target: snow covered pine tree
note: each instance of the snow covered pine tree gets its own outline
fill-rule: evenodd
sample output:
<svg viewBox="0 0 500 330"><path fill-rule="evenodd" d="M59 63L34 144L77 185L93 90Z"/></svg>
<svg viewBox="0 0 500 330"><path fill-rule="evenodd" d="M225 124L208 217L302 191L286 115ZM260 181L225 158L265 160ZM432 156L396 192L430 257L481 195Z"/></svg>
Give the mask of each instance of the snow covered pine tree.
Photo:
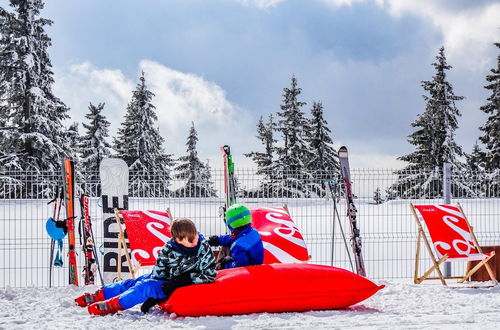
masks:
<svg viewBox="0 0 500 330"><path fill-rule="evenodd" d="M483 87L491 91L491 95L487 98L488 102L485 105L481 106L480 110L486 113L488 117L484 125L479 128L485 133L478 139L485 145L486 150L484 153L485 170L489 172L486 179L486 183L489 187L488 191L494 193L488 193L486 197L500 197L500 112L500 53L497 57L497 67L491 70L491 74L485 77L489 84ZM500 49L500 43L493 44Z"/></svg>
<svg viewBox="0 0 500 330"><path fill-rule="evenodd" d="M130 195L138 197L165 197L170 195L168 187L171 180L170 172L170 168L173 164L172 155L166 154L163 148L164 139L161 136L159 130L155 125L157 118L155 111L155 107L151 102L154 95L146 86L144 71L136 88L133 92L131 101L128 105L124 120L118 130L117 137L114 138L114 148L116 151L116 156L124 160L130 168L130 184L131 188Z"/></svg>
<svg viewBox="0 0 500 330"><path fill-rule="evenodd" d="M82 137L79 147L81 155L79 166L82 170L83 182L99 182L99 177L98 173L100 164L103 159L110 157L110 145L106 139L109 135L108 130L110 123L101 113L104 107L104 103L100 103L96 106L90 103L88 107L89 111L85 116L87 122L82 124L86 131ZM101 191L98 187L96 194L100 195ZM83 190L89 192L84 185Z"/></svg>
<svg viewBox="0 0 500 330"><path fill-rule="evenodd" d="M281 132L284 141L284 145L277 148L278 154L278 180L276 189L280 191L283 197L306 197L310 195L307 184L312 178L306 166L308 160L312 158L312 152L309 148L305 140L305 132L310 130L308 121L301 109L306 103L298 100L301 90L297 85L297 79L292 75L290 88L284 88L283 103L281 106L281 111L277 113L280 118L277 129Z"/></svg>
<svg viewBox="0 0 500 330"><path fill-rule="evenodd" d="M257 166L257 170L256 174L262 175L262 179L259 182L259 186L257 189L247 192L250 197L270 198L278 196L273 187L276 185L277 176L276 169L277 164L275 162L276 145L277 140L274 139L274 132L276 129L276 124L271 113L268 118L268 122L265 124L261 115L257 125L257 137L264 146L265 152L252 152L245 154L246 157L250 157L255 163Z"/></svg>
<svg viewBox="0 0 500 330"><path fill-rule="evenodd" d="M198 156L196 145L198 140L197 132L194 125L194 121L192 123L186 145L188 154L179 158L177 162L181 163L174 168L177 173L174 178L187 181L184 186L176 191L175 194L182 197L216 197L216 191L213 183L211 179L210 167L206 164L202 163Z"/></svg>
<svg viewBox="0 0 500 330"><path fill-rule="evenodd" d="M44 5L42 0L29 0L19 1L11 0L9 5L15 9L12 13L0 7L0 50L1 56L0 79L0 143L3 147L0 151L0 170L17 171L16 177L3 178L11 183L12 190L0 192L5 196L18 197L52 196L54 192L46 188L48 184L58 186L55 178L52 183L47 177L57 178L60 171L61 158L71 156L71 147L67 141L63 121L68 118L68 109L62 101L53 94L52 87L54 82L51 62L47 50L52 41L45 31L45 26L53 24L50 20L39 17ZM48 175L34 183L33 174L43 172ZM25 192L28 196L19 196L19 191ZM20 189L16 184L24 187Z"/></svg>
<svg viewBox="0 0 500 330"><path fill-rule="evenodd" d="M446 79L446 71L452 68L446 61L443 46L433 64L436 73L431 81L422 81L422 87L430 94L423 96L426 104L425 111L411 124L418 129L409 136L409 143L416 146L416 150L410 154L397 158L410 163L407 167L395 172L398 176L398 181L389 188L389 195L396 195L402 198L433 198L440 197L442 193L442 182L440 176L440 172L443 167L443 162L452 164L454 173L462 173L466 166L459 160L464 154L461 147L455 142L454 133L458 126L457 117L461 115L459 110L454 103L463 99L464 97L455 95L452 86ZM452 193L458 189L462 189L462 194L472 191L459 181L455 180L452 183ZM453 179L461 176L454 175Z"/></svg>

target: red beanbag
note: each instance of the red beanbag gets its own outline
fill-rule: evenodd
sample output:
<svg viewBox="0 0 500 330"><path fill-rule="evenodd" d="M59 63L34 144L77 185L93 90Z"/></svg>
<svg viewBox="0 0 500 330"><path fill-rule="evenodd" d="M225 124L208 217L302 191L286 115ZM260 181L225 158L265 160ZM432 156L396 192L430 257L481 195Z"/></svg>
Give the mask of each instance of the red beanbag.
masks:
<svg viewBox="0 0 500 330"><path fill-rule="evenodd" d="M346 270L328 266L308 264L272 264L220 270L214 283L193 285L177 289L168 300L161 303L160 307L169 313L185 316L203 316L212 315L217 316L256 313L261 312L294 312L345 308L366 299L384 287L377 285L365 278Z"/></svg>

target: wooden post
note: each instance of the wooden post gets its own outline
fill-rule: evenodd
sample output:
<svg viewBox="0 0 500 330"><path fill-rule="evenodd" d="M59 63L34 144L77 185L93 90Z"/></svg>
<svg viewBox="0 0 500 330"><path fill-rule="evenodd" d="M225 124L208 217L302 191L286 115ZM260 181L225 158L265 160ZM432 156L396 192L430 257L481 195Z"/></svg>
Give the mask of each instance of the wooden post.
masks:
<svg viewBox="0 0 500 330"><path fill-rule="evenodd" d="M467 225L475 246L477 250L479 253L483 253L481 248L471 226L460 204L461 203L457 203L458 207ZM493 254L484 262L484 265L492 281L497 282L495 276L491 267L488 263L487 261L489 261L495 254L493 250ZM469 271L469 273L464 276L464 280L471 275L481 267L474 267L473 270L475 271ZM481 266L482 263L477 264Z"/></svg>
<svg viewBox="0 0 500 330"><path fill-rule="evenodd" d="M121 263L122 265L121 259L122 253L121 251L123 247L124 253L126 258L130 273L132 278L135 278L135 271L132 265L131 259L128 250L127 243L126 243L124 230L123 230L120 217L120 211L117 209L115 209L115 215L117 223L119 230L118 249L119 253L118 258L118 280L121 280Z"/></svg>
<svg viewBox="0 0 500 330"><path fill-rule="evenodd" d="M422 233L422 237L434 265L434 266L429 269L421 278L420 282L424 280L434 269L438 272L440 280L443 285L447 285L444 279L444 277L439 267L439 265L443 262L448 258L448 254L447 254L440 258L439 263L437 262L429 242L426 236L424 231L417 214L416 213L414 205L410 202L410 207L419 229Z"/></svg>
<svg viewBox="0 0 500 330"><path fill-rule="evenodd" d="M420 228L418 231L417 244L415 262L414 281L415 284L419 284L417 282L418 277L419 263L420 251L421 233Z"/></svg>

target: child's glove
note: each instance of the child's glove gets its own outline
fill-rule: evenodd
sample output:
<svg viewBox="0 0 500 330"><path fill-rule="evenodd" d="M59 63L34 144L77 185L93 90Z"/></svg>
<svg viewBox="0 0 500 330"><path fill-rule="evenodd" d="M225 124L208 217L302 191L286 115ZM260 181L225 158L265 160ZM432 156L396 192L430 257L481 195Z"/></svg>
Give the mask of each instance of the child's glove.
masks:
<svg viewBox="0 0 500 330"><path fill-rule="evenodd" d="M229 263L234 261L234 259L230 256L225 256L225 257L217 261L216 268L216 270L220 270L225 268L225 265Z"/></svg>
<svg viewBox="0 0 500 330"><path fill-rule="evenodd" d="M208 244L211 246L219 246L220 244L219 237L215 235L211 236L210 236L208 240Z"/></svg>
<svg viewBox="0 0 500 330"><path fill-rule="evenodd" d="M148 298L141 306L140 308L143 313L148 313L151 308L157 304L162 301L162 299L152 298Z"/></svg>
<svg viewBox="0 0 500 330"><path fill-rule="evenodd" d="M162 287L164 293L167 300L173 292L178 288L189 285L193 284L191 277L189 273L184 273L180 275L169 281L165 282ZM148 313L151 308L165 299L148 298L141 306L141 311L144 313Z"/></svg>
<svg viewBox="0 0 500 330"><path fill-rule="evenodd" d="M182 274L169 281L168 281L162 286L164 294L168 297L178 288L185 286L192 285L193 283L192 279L191 278L190 273L182 273Z"/></svg>

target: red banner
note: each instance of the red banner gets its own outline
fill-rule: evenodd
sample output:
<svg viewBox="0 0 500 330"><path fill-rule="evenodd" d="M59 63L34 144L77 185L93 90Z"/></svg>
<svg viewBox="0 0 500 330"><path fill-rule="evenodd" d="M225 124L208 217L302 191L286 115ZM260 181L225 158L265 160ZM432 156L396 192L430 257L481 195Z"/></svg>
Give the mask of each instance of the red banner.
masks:
<svg viewBox="0 0 500 330"><path fill-rule="evenodd" d="M484 258L484 254L479 254L476 248L466 220L458 207L447 205L419 205L415 206L422 216L427 226L429 233L434 244L435 249L439 258L448 253L450 259L458 259L475 260Z"/></svg>
<svg viewBox="0 0 500 330"><path fill-rule="evenodd" d="M281 263L289 263L304 262L309 259L307 248L303 238L298 228L284 208L275 208L263 207L261 208L251 209L252 219L252 226L258 231L262 238L265 251L264 254L264 264Z"/></svg>
<svg viewBox="0 0 500 330"><path fill-rule="evenodd" d="M132 259L144 266L154 265L159 251L171 237L170 229L171 221L170 217L166 212L152 211L125 211L120 211L124 220L130 246L131 254Z"/></svg>

